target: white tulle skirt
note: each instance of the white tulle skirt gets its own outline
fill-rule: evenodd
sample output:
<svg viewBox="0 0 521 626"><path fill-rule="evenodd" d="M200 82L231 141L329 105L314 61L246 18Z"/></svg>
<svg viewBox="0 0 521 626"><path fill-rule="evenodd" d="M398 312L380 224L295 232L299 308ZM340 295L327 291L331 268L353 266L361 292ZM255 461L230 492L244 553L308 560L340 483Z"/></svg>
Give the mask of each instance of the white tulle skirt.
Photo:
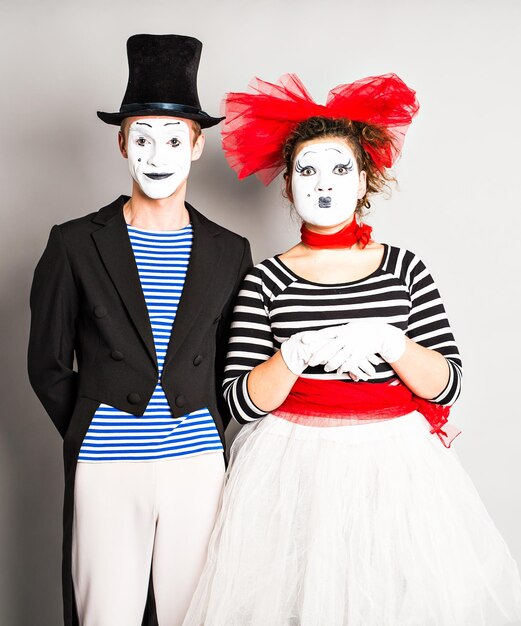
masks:
<svg viewBox="0 0 521 626"><path fill-rule="evenodd" d="M388 421L358 425L331 427L304 426L270 415L242 429L234 443L220 512L210 545L208 561L183 626L497 626L521 620L521 585L517 566L453 450L444 448L438 438L429 433L427 422L418 412Z"/></svg>

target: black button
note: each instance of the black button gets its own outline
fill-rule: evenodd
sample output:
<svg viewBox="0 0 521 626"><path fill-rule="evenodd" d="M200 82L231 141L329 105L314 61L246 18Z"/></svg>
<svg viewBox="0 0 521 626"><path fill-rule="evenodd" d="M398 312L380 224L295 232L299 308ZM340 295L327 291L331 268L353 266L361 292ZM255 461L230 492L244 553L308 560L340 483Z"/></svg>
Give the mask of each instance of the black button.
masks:
<svg viewBox="0 0 521 626"><path fill-rule="evenodd" d="M124 355L121 351L117 350L113 350L111 353L111 358L115 360L116 361L121 361L124 359Z"/></svg>
<svg viewBox="0 0 521 626"><path fill-rule="evenodd" d="M185 404L185 398L183 395L179 395L175 398L175 402L176 406L180 408L184 406Z"/></svg>
<svg viewBox="0 0 521 626"><path fill-rule="evenodd" d="M141 396L137 393L134 392L129 394L128 393L127 398L128 402L132 404L138 404L141 400Z"/></svg>
<svg viewBox="0 0 521 626"><path fill-rule="evenodd" d="M106 316L107 312L106 308L101 305L98 305L94 307L93 312L96 318L102 318Z"/></svg>
<svg viewBox="0 0 521 626"><path fill-rule="evenodd" d="M193 362L194 366L198 366L202 363L203 359L202 355L198 355L194 358Z"/></svg>

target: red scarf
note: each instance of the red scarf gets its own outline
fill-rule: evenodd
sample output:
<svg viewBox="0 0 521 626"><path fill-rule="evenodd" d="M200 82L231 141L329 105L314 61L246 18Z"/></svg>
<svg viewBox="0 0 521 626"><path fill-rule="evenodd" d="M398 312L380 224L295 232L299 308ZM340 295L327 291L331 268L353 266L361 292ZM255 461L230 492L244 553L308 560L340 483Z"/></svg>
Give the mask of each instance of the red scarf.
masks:
<svg viewBox="0 0 521 626"><path fill-rule="evenodd" d="M389 419L405 415L415 410L421 413L431 425L431 433L436 434L447 448L460 433L459 429L447 423L450 407L433 403L416 396L404 385L396 379L389 383L349 382L337 380L319 380L299 377L286 400L272 413L284 417L284 414L332 418L355 417L362 419Z"/></svg>
<svg viewBox="0 0 521 626"><path fill-rule="evenodd" d="M322 234L309 230L304 223L301 228L301 233L302 241L305 245L316 248L349 248L358 242L363 249L371 240L372 227L366 224L359 225L356 221L355 217L351 222L339 231L332 234Z"/></svg>

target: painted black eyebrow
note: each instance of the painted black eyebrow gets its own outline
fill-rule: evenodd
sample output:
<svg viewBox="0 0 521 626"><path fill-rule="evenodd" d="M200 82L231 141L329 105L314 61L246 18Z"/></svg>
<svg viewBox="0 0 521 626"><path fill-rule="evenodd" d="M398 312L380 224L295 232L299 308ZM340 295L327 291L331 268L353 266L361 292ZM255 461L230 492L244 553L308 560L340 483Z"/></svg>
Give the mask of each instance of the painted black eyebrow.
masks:
<svg viewBox="0 0 521 626"><path fill-rule="evenodd" d="M310 153L315 154L316 154L316 151L307 150L302 156L303 157ZM325 150L328 151L332 150L336 151L340 154L342 154L343 153L339 150L335 148L329 148Z"/></svg>
<svg viewBox="0 0 521 626"><path fill-rule="evenodd" d="M151 128L153 127L149 124L148 123L136 122L136 125L145 125Z"/></svg>
<svg viewBox="0 0 521 626"><path fill-rule="evenodd" d="M181 123L179 122L172 122L170 123L165 123L164 126L173 125L178 125Z"/></svg>

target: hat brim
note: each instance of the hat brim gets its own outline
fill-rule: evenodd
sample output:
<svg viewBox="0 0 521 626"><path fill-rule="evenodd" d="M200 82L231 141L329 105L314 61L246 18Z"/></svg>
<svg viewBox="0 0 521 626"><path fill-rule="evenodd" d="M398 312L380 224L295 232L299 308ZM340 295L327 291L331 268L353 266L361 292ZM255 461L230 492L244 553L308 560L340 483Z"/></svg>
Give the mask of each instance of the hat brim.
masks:
<svg viewBox="0 0 521 626"><path fill-rule="evenodd" d="M144 117L151 116L162 117L170 113L162 109L144 109L144 110L121 113L122 112L111 113L98 111L97 116L105 123L119 126L125 117ZM216 125L225 118L223 117L213 117L206 114L178 112L174 115L168 116L184 119L192 120L198 122L202 128L208 128Z"/></svg>

